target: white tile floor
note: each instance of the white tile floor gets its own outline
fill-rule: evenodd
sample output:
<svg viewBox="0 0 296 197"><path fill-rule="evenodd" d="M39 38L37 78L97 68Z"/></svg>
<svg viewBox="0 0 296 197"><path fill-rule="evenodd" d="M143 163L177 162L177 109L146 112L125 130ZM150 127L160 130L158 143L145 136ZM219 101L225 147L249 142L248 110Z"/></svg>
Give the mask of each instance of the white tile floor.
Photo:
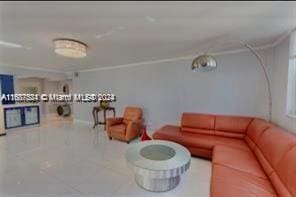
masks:
<svg viewBox="0 0 296 197"><path fill-rule="evenodd" d="M134 181L133 174L127 166L124 155L129 144L114 140L110 141L103 129L92 129L91 126L83 123L61 122L56 122L49 123L45 124L40 127L31 128L8 131L8 135L0 138L0 196L24 196L28 197L47 196L107 196L117 196L121 197L128 196L140 197L163 196L167 197L173 196L184 197L186 196L205 197L209 196L209 192L211 171L211 162L196 158L192 158L191 166L189 170L182 178L181 182L176 188L171 191L163 193L152 193L139 188Z"/></svg>

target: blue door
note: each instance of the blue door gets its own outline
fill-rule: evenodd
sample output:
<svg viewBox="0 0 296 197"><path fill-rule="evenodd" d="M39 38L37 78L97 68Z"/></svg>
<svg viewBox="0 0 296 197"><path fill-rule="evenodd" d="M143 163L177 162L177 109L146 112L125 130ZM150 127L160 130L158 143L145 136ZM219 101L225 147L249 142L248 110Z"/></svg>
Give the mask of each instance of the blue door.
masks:
<svg viewBox="0 0 296 197"><path fill-rule="evenodd" d="M1 88L2 92L1 93L6 95L9 94L14 94L14 83L13 76L11 75L0 75L1 84ZM4 104L15 104L15 103L14 99L13 101L9 100L4 101L3 99L2 104L6 105Z"/></svg>

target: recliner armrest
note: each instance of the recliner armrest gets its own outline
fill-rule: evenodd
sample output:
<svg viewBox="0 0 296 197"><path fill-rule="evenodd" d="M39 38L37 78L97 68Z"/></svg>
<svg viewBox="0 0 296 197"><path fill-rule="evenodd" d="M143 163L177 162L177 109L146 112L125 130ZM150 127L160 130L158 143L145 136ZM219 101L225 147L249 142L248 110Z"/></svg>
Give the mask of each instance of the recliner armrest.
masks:
<svg viewBox="0 0 296 197"><path fill-rule="evenodd" d="M127 124L126 135L126 139L131 139L136 136L140 134L142 128L143 120L141 119L139 120L135 120L129 121L128 126Z"/></svg>

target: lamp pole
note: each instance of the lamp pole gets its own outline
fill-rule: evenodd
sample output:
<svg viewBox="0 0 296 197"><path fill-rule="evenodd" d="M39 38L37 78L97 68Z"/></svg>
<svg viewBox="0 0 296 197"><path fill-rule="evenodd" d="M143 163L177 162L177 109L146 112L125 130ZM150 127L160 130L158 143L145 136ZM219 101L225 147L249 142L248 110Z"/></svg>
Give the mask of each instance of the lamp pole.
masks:
<svg viewBox="0 0 296 197"><path fill-rule="evenodd" d="M249 44L243 43L244 46L256 57L259 62L262 69L264 73L264 76L266 81L268 93L268 105L269 109L268 114L268 119L270 123L272 120L272 102L271 85L270 80L267 72L267 68L263 60L263 59L255 49L251 46Z"/></svg>
<svg viewBox="0 0 296 197"><path fill-rule="evenodd" d="M265 80L267 85L268 95L268 121L271 122L272 120L272 102L271 85L269 77L267 72L267 68L263 60L263 59L255 49L250 45L246 43L242 42L243 46L245 47L255 56L259 63L264 73ZM210 71L216 68L217 67L217 63L214 57L210 55L204 54L203 54L194 59L191 66L192 71L201 71L203 72Z"/></svg>

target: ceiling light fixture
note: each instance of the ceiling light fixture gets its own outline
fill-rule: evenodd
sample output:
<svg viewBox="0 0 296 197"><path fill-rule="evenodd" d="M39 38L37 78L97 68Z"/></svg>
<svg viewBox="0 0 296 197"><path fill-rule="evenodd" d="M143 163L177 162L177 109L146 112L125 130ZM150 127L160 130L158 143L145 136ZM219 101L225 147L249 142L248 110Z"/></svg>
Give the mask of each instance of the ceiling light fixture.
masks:
<svg viewBox="0 0 296 197"><path fill-rule="evenodd" d="M86 57L87 47L88 49L87 45L80 41L72 39L67 39L61 38L63 39L57 39L53 40L54 45L54 49L55 53L56 53L63 56L71 58L82 58Z"/></svg>

